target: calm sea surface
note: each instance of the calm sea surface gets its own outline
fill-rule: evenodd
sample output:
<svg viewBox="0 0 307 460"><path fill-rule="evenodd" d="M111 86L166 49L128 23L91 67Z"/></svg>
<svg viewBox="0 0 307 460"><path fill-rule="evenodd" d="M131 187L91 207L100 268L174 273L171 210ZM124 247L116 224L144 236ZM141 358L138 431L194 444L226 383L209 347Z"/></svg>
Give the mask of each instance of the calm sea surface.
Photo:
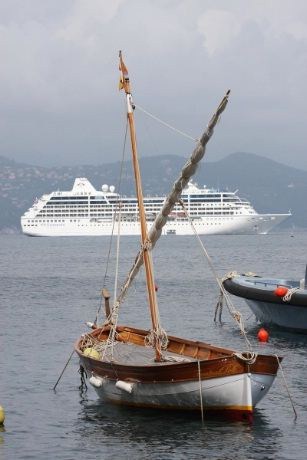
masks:
<svg viewBox="0 0 307 460"><path fill-rule="evenodd" d="M253 425L207 420L203 426L198 415L192 417L181 413L135 410L99 404L96 394L90 385L86 394L79 391L80 379L77 356L73 357L62 378L55 393L52 389L71 353L74 341L86 330L85 322L94 320L100 301L99 294L103 284L109 242L108 238L89 237L73 238L28 238L22 235L0 237L0 299L1 303L0 330L0 403L6 410L5 430L0 431L0 458L9 459L195 459L305 459L307 448L307 363L306 355L307 336L287 333L271 328L269 344L258 344L256 338L259 327L244 302L234 301L245 318L249 337L256 350L284 356L283 368L289 388L299 416L295 422L283 380L280 373L271 390L256 410ZM218 289L195 237L166 236L160 240L154 253L155 270L162 326L171 333L201 340L226 347L246 349L244 341L227 312L223 313L224 326L214 326L213 319ZM285 233L262 236L211 236L203 240L220 276L232 270L243 272L250 271L263 275L298 279L303 278L307 261L307 233L296 233L293 238ZM121 310L120 322L143 327L149 327L149 318L144 289L144 278L142 273L137 280ZM121 257L120 280L124 279L138 248L138 238L126 237L121 239ZM114 257L112 257L107 284L110 291L114 292Z"/></svg>

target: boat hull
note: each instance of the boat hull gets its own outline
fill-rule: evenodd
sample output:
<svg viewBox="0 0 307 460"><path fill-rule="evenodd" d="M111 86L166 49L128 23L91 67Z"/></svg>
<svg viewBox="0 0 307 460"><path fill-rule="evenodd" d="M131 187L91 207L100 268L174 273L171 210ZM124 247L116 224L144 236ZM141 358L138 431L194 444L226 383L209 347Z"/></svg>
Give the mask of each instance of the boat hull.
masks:
<svg viewBox="0 0 307 460"><path fill-rule="evenodd" d="M300 289L294 291L289 301L277 296L274 292L278 286L284 286L290 289L294 287L299 288L299 282L282 279L265 279L261 277L254 277L238 276L224 281L224 287L228 292L244 299L258 321L264 324L272 324L287 330L303 333L307 333L307 289Z"/></svg>
<svg viewBox="0 0 307 460"><path fill-rule="evenodd" d="M183 362L162 363L159 367L157 363L142 365L131 365L128 361L124 364L96 359L84 355L82 351L82 339L76 345L76 350L80 358L81 366L85 369L90 382L101 399L117 404L140 407L148 407L158 409L201 411L201 406L206 414L220 414L231 418L246 419L252 414L255 407L265 395L274 381L278 368L278 359L274 356L258 355L252 363L232 351L212 346L201 342L189 341L170 336L170 344L166 353L177 350L177 356L189 358ZM147 335L146 331L123 327L120 331L124 340L130 340L142 346L141 341Z"/></svg>
<svg viewBox="0 0 307 460"><path fill-rule="evenodd" d="M264 215L245 215L227 217L221 216L204 216L198 219L193 219L193 224L198 234L202 235L233 234L266 234L283 221L290 216L287 214L266 214ZM118 233L118 224L113 225L113 221L98 221L94 222L86 218L73 222L69 220L62 219L55 223L43 223L37 222L31 225L27 223L28 218L21 218L21 225L22 231L25 235L32 236L107 236L113 232ZM169 220L166 224L162 231L162 235L193 235L194 233L190 223L186 220ZM122 236L128 236L139 235L139 221L129 222L122 221L120 227L120 232ZM148 222L148 230L152 223Z"/></svg>
<svg viewBox="0 0 307 460"><path fill-rule="evenodd" d="M152 408L176 410L190 410L200 411L203 404L204 411L234 414L236 412L241 415L251 413L256 405L267 392L273 383L274 377L266 375L243 374L231 376L199 381L171 383L133 383L132 393L116 388L116 381L107 378L103 378L101 387L94 387L99 397L103 400L121 405Z"/></svg>
<svg viewBox="0 0 307 460"><path fill-rule="evenodd" d="M248 299L244 299L250 308L258 321L264 324L273 324L281 328L302 333L307 333L307 307L303 308L300 306L275 304L267 302L255 301Z"/></svg>

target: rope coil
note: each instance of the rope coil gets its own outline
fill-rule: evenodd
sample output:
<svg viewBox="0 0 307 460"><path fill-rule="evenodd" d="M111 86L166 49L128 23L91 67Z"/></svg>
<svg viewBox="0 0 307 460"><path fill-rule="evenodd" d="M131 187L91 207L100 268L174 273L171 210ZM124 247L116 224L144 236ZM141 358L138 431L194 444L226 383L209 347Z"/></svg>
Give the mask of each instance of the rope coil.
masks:
<svg viewBox="0 0 307 460"><path fill-rule="evenodd" d="M299 290L301 288L295 287L290 289L289 289L285 295L283 296L282 300L285 302L289 302L291 299L293 294Z"/></svg>
<svg viewBox="0 0 307 460"><path fill-rule="evenodd" d="M159 343L160 345L161 350L166 350L169 342L168 337L166 331L162 328L160 327L159 329L155 331L151 329L149 333L144 339L144 343L146 347L154 347L156 343Z"/></svg>
<svg viewBox="0 0 307 460"><path fill-rule="evenodd" d="M256 361L257 357L257 353L249 351L245 351L247 352L240 352L242 353L236 352L235 351L234 356L238 358L240 360L250 365L254 364Z"/></svg>

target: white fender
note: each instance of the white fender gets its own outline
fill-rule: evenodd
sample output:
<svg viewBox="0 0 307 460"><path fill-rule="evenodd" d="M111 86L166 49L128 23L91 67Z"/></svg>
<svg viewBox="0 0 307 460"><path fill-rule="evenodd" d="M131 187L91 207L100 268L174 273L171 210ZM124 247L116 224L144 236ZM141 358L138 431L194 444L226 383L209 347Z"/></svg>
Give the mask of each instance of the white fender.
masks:
<svg viewBox="0 0 307 460"><path fill-rule="evenodd" d="M132 393L134 384L133 383L129 383L124 381L118 380L115 385L116 387L131 394Z"/></svg>
<svg viewBox="0 0 307 460"><path fill-rule="evenodd" d="M99 377L91 376L89 380L89 381L92 385L93 386L97 388L100 388L102 385L104 380L103 379Z"/></svg>

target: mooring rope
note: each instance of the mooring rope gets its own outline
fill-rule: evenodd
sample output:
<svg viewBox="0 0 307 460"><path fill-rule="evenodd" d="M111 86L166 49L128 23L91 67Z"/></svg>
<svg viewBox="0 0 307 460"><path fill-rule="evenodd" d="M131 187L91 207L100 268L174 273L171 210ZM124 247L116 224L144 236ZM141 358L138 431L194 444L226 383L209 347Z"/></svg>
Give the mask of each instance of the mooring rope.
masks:
<svg viewBox="0 0 307 460"><path fill-rule="evenodd" d="M204 423L204 414L203 403L202 386L201 375L200 362L198 359L197 364L198 362L198 368L199 386L200 399L201 413L202 423Z"/></svg>
<svg viewBox="0 0 307 460"><path fill-rule="evenodd" d="M54 392L55 391L57 386L63 375L72 357L75 351L76 350L73 350L70 355L60 375L56 383L53 388Z"/></svg>
<svg viewBox="0 0 307 460"><path fill-rule="evenodd" d="M294 418L296 421L297 417L297 413L291 396L288 385L287 384L283 369L281 363L277 354L275 354L275 356L277 360L279 368L281 372L284 384L289 398L290 402L291 403L294 414Z"/></svg>

